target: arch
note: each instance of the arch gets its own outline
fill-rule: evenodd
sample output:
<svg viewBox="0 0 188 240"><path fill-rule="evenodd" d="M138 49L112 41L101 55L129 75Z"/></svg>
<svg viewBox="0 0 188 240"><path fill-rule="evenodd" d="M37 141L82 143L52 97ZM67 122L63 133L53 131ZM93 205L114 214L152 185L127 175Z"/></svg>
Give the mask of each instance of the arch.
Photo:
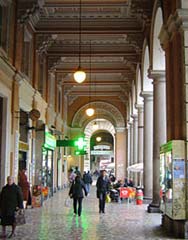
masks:
<svg viewBox="0 0 188 240"><path fill-rule="evenodd" d="M153 91L153 85L151 79L148 78L148 71L150 67L149 49L148 44L146 38L144 41L143 47L142 64L142 91Z"/></svg>
<svg viewBox="0 0 188 240"><path fill-rule="evenodd" d="M133 115L137 113L136 106L135 108L136 102L136 86L134 80L132 83L132 113Z"/></svg>
<svg viewBox="0 0 188 240"><path fill-rule="evenodd" d="M140 96L142 91L141 75L140 65L138 63L136 73L136 103L137 105L142 104L143 104L143 98Z"/></svg>
<svg viewBox="0 0 188 240"><path fill-rule="evenodd" d="M107 131L112 134L113 137L115 134L115 128L113 124L109 121L105 119L100 118L100 119L94 119L88 123L87 124L84 130L85 139L87 140L91 139L90 138L96 131L103 130ZM97 122L98 126L99 126L97 130L94 130L92 127L94 123L97 120Z"/></svg>
<svg viewBox="0 0 188 240"><path fill-rule="evenodd" d="M162 10L160 6L159 5L158 1L156 1L153 10L151 33L150 37L151 43L151 58L150 56L151 62L151 66L152 70L165 70L165 53L162 48L159 40L159 36L161 29L163 25L163 19Z"/></svg>
<svg viewBox="0 0 188 240"><path fill-rule="evenodd" d="M119 110L113 105L109 103L103 102L93 102L88 104L87 104L80 108L76 113L73 118L72 123L72 127L78 127L83 128L92 120L98 118L102 118L107 120L112 123L115 127L124 127L125 125L125 121L123 116ZM89 105L95 109L95 114L93 117L89 118L88 117L85 113L85 111L88 107Z"/></svg>

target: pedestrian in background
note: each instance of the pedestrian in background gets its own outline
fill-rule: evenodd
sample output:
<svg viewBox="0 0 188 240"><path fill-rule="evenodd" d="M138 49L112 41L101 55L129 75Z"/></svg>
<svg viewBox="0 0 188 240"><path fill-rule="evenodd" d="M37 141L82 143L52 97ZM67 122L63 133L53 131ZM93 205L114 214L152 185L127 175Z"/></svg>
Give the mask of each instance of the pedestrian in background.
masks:
<svg viewBox="0 0 188 240"><path fill-rule="evenodd" d="M18 208L23 209L23 198L22 193L20 187L15 184L14 182L14 178L10 176L8 177L7 178L7 182L6 186L4 186L0 195L0 203L1 217L2 233L2 237L6 237L6 226L12 225L12 231L10 235L9 234L9 238L13 237L15 234L16 225L15 220L15 212Z"/></svg>
<svg viewBox="0 0 188 240"><path fill-rule="evenodd" d="M26 209L28 205L31 205L31 200L30 185L28 180L27 177L26 173L27 169L25 168L23 168L19 173L18 180L18 184L20 187L22 191L23 195L23 199L26 203L26 207L25 205Z"/></svg>
<svg viewBox="0 0 188 240"><path fill-rule="evenodd" d="M83 182L84 182L88 195L90 192L90 186L92 183L92 178L90 172L91 171L86 172L88 173L84 172L83 177Z"/></svg>
<svg viewBox="0 0 188 240"><path fill-rule="evenodd" d="M85 192L85 196L87 196L87 192L83 182L81 179L80 175L76 176L75 180L72 184L69 192L69 196L74 199L73 200L74 215L76 215L81 216L82 210L82 201L84 197L84 195L83 191ZM77 207L78 204L78 209Z"/></svg>
<svg viewBox="0 0 188 240"><path fill-rule="evenodd" d="M99 198L99 213L105 213L105 206L106 196L108 191L109 185L109 181L106 175L106 170L102 170L100 176L98 177L96 185L97 189L97 198Z"/></svg>

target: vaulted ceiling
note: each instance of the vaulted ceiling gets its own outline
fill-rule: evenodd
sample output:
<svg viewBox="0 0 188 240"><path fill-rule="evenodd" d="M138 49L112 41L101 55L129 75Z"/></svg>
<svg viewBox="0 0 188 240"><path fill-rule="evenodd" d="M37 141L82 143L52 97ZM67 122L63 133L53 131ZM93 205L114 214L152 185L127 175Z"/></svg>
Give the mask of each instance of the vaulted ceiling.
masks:
<svg viewBox="0 0 188 240"><path fill-rule="evenodd" d="M21 21L25 21L27 19L36 34L36 49L42 54L47 55L48 61L48 69L55 72L59 81L64 85L70 97L74 98L85 97L89 94L94 96L103 97L108 101L113 99L126 105L132 82L135 78L136 74L136 65L141 62L142 48L145 36L147 36L151 20L153 0L82 0L81 27L81 67L87 71L87 78L86 82L80 85L75 83L72 74L78 66L79 44L79 0L18 0L18 7L19 9L18 16Z"/></svg>

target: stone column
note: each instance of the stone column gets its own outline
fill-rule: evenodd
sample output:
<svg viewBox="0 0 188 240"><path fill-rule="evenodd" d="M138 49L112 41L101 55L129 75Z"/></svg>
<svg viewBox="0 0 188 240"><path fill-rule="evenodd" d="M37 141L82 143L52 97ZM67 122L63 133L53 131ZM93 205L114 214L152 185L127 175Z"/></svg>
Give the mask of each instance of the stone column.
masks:
<svg viewBox="0 0 188 240"><path fill-rule="evenodd" d="M133 122L131 121L129 122L130 130L130 159L129 160L130 166L133 165L133 143L134 145L133 136ZM133 174L131 171L129 174L129 178L133 178Z"/></svg>
<svg viewBox="0 0 188 240"><path fill-rule="evenodd" d="M153 124L154 122L153 129L153 198L152 202L149 207L149 211L156 211L160 204L160 194L159 196L160 190L160 145L166 143L166 131L167 133L166 124L166 86L165 71L161 71L157 70L159 71L150 71L149 76L149 77L153 79L154 89L154 102L153 107L154 117Z"/></svg>
<svg viewBox="0 0 188 240"><path fill-rule="evenodd" d="M144 99L144 170L143 174L144 180L144 194L145 198L151 199L152 198L153 178L153 92L142 92L142 96Z"/></svg>
<svg viewBox="0 0 188 240"><path fill-rule="evenodd" d="M124 179L125 177L126 167L127 169L126 162L126 139L125 128L116 128L116 178L119 179Z"/></svg>
<svg viewBox="0 0 188 240"><path fill-rule="evenodd" d="M127 125L127 166L128 168L131 164L130 162L131 154L130 156L131 151L130 150L131 146L130 141L131 143L131 130L129 122ZM130 174L128 170L127 172L127 177L128 179Z"/></svg>
<svg viewBox="0 0 188 240"><path fill-rule="evenodd" d="M136 107L138 111L138 163L143 163L143 153L144 147L143 149L144 137L144 109L142 104L138 104L140 105L136 105ZM139 185L143 185L142 177L143 173L139 173Z"/></svg>
<svg viewBox="0 0 188 240"><path fill-rule="evenodd" d="M138 115L136 114L132 116L133 120L133 164L137 164L138 162ZM133 173L133 180L136 186L137 186L138 182L138 173Z"/></svg>

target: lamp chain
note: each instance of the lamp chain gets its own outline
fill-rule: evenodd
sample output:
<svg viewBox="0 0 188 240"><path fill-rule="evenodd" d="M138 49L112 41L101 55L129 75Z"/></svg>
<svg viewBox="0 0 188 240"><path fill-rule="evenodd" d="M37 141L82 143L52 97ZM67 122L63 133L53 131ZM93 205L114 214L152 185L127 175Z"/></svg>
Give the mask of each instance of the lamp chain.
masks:
<svg viewBox="0 0 188 240"><path fill-rule="evenodd" d="M79 67L81 67L81 36L82 22L81 21L82 15L81 0L80 0L80 4L79 11L80 9L79 14Z"/></svg>

